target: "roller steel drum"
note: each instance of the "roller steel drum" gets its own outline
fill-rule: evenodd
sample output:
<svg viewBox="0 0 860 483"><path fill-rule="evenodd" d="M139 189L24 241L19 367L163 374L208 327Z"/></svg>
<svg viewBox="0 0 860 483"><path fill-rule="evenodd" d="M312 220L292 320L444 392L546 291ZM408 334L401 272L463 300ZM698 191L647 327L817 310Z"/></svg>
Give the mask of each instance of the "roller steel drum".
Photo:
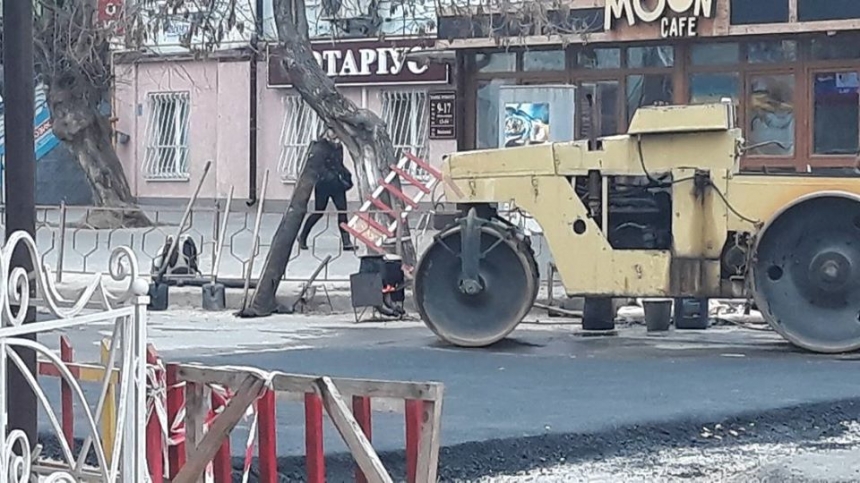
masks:
<svg viewBox="0 0 860 483"><path fill-rule="evenodd" d="M815 352L836 353L860 349L860 198L853 194L838 192L825 192L800 198L779 212L758 234L752 264L752 286L756 303L770 325L780 334L795 345Z"/></svg>

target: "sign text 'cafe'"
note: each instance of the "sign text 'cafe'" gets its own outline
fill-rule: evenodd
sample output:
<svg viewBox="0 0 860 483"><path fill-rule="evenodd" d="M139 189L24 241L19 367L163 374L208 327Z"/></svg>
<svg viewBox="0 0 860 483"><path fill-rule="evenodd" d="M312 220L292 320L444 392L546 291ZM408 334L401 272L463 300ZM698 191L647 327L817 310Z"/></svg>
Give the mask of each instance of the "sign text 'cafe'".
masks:
<svg viewBox="0 0 860 483"><path fill-rule="evenodd" d="M701 18L712 18L714 0L605 0L605 27L607 31L612 29L613 21L625 18L630 26L636 25L637 20L648 25L659 21L662 38L689 37L694 37L698 35L698 23Z"/></svg>

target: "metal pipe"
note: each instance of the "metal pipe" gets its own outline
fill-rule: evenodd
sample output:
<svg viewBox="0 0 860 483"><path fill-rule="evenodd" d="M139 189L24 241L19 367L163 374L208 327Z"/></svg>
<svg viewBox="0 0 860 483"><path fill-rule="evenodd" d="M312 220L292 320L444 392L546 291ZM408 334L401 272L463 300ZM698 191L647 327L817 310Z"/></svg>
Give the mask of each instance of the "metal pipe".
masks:
<svg viewBox="0 0 860 483"><path fill-rule="evenodd" d="M253 240L249 258L248 267L245 276L245 281L243 297L242 312L247 308L247 302L249 291L249 285L253 269L254 261L259 243L259 233L264 203L266 197L269 175L269 170L266 170L264 176L260 203L258 204L257 211L253 233Z"/></svg>
<svg viewBox="0 0 860 483"><path fill-rule="evenodd" d="M57 261L57 266L56 283L62 283L62 278L64 267L64 256L66 236L67 214L67 207L64 199L61 203L60 212L60 220L59 227L60 231L58 260Z"/></svg>
<svg viewBox="0 0 860 483"><path fill-rule="evenodd" d="M251 57L249 63L249 182L249 197L246 203L249 207L258 202L256 185L258 166L257 134L258 124L258 101L257 90L258 79L259 39L263 30L263 0L257 0L255 7L255 29L251 37Z"/></svg>
<svg viewBox="0 0 860 483"><path fill-rule="evenodd" d="M172 241L169 249L166 253L164 258L155 277L156 282L161 282L169 264L169 261L177 245L192 207L200 193L203 184L211 167L212 161L208 160L204 168L203 173L193 194L187 205L179 224L176 235Z"/></svg>
<svg viewBox="0 0 860 483"><path fill-rule="evenodd" d="M5 132L6 154L5 159L6 241L17 231L25 231L35 238L35 160L33 126L34 121L35 85L33 26L33 2L5 0L2 5L4 34L3 51L4 78L3 97L5 104ZM0 368L0 377L7 390L0 391L0 410L8 410L8 414L0 423L0 437L6 438L6 430L21 429L34 445L37 437L37 418L38 404L35 392L31 389L24 373L14 364L8 367L5 361L7 356L4 351ZM18 247L12 255L11 268L23 268L28 274L34 270L34 264L24 247ZM29 375L36 375L36 353L32 349L16 348L15 352L20 356ZM27 312L24 323L34 322L36 318L35 307L20 307ZM30 334L21 337L36 341L36 334Z"/></svg>

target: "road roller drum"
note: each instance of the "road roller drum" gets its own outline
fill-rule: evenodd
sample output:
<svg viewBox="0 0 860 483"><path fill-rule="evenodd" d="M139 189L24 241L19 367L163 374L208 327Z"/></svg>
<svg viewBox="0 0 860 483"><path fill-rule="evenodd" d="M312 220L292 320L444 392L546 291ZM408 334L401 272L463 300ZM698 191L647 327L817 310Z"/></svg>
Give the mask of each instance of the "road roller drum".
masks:
<svg viewBox="0 0 860 483"><path fill-rule="evenodd" d="M740 172L739 160L751 147L735 124L731 102L691 106L659 106L637 109L626 134L591 141L578 141L456 153L445 157L442 168L446 198L462 209L458 220L440 232L421 256L414 273L414 297L423 322L441 339L462 347L485 347L507 337L532 309L541 279L529 237L497 211L499 206L512 206L530 216L538 225L568 296L606 298L741 298L754 301L768 323L789 342L807 350L827 353L860 350L860 175L853 170L839 175L774 175Z"/></svg>

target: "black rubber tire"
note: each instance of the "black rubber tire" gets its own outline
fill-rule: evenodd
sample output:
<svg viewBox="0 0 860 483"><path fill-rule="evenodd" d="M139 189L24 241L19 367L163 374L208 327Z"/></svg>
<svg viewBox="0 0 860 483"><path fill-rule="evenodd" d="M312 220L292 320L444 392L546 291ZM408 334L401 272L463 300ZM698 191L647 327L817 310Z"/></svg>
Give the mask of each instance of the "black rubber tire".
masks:
<svg viewBox="0 0 860 483"><path fill-rule="evenodd" d="M485 285L485 290L475 296L464 295L458 288L458 279L460 271L460 227L454 227L442 233L423 254L416 267L413 294L418 311L425 324L442 340L461 347L487 347L507 337L530 311L537 295L537 279L534 258L510 232L486 225L481 230L481 250L487 250L500 239L500 243L487 253L486 258L479 263L479 273Z"/></svg>

